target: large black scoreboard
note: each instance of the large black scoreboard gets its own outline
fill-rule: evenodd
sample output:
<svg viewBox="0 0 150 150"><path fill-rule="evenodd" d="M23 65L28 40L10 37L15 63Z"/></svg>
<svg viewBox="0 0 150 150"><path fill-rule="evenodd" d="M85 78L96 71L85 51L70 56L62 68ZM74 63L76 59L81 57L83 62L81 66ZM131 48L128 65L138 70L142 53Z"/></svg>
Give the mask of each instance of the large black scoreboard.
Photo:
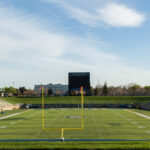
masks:
<svg viewBox="0 0 150 150"><path fill-rule="evenodd" d="M80 93L80 87L83 86L84 91L86 95L89 95L90 93L90 73L88 72L73 72L69 73L69 95L75 95L73 94L79 95L76 93Z"/></svg>

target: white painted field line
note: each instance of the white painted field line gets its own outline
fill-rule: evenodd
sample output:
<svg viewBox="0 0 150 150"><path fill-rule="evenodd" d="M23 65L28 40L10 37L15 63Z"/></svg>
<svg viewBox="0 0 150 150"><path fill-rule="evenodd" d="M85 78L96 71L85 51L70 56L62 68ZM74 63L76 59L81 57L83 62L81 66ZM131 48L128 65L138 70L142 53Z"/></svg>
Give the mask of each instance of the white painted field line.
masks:
<svg viewBox="0 0 150 150"><path fill-rule="evenodd" d="M0 102L1 102L8 105L8 106L12 105L12 104L8 102L1 99L0 98Z"/></svg>
<svg viewBox="0 0 150 150"><path fill-rule="evenodd" d="M4 129L8 127L7 126L4 126L0 127L0 129Z"/></svg>
<svg viewBox="0 0 150 150"><path fill-rule="evenodd" d="M0 120L2 120L13 116L26 112L31 110L26 110L28 111L24 111L22 112L16 113L3 117L0 118Z"/></svg>
<svg viewBox="0 0 150 150"><path fill-rule="evenodd" d="M126 119L127 121L131 121L133 119Z"/></svg>
<svg viewBox="0 0 150 150"><path fill-rule="evenodd" d="M142 126L138 126L138 128L143 129L147 127Z"/></svg>
<svg viewBox="0 0 150 150"><path fill-rule="evenodd" d="M145 118L150 119L150 117L146 115L144 115L140 113L129 110L128 111L127 109L125 110L129 112L137 115Z"/></svg>
<svg viewBox="0 0 150 150"><path fill-rule="evenodd" d="M20 119L17 121L21 121L25 119Z"/></svg>
<svg viewBox="0 0 150 150"><path fill-rule="evenodd" d="M9 124L14 125L16 124L16 122L12 122Z"/></svg>
<svg viewBox="0 0 150 150"><path fill-rule="evenodd" d="M131 122L131 124L135 125L139 123L136 122Z"/></svg>
<svg viewBox="0 0 150 150"><path fill-rule="evenodd" d="M150 131L145 131L146 133L150 134Z"/></svg>

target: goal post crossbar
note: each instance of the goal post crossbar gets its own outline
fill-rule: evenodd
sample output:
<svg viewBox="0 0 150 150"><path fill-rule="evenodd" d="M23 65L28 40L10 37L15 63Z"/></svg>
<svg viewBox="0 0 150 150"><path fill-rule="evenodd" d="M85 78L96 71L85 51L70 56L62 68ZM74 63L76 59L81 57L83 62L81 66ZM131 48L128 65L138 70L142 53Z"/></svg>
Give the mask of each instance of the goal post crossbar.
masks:
<svg viewBox="0 0 150 150"><path fill-rule="evenodd" d="M45 128L45 119L44 104L45 103L44 100L43 87L42 88L42 130L46 130L44 131L49 130L53 131L56 130L54 131L59 130L61 131L61 138L65 138L63 136L63 132L66 130L83 130L84 128L84 119L82 118L84 118L83 114L84 116L83 108L84 102L84 98L83 87L80 88L81 96L81 117L82 121L81 124L81 128Z"/></svg>

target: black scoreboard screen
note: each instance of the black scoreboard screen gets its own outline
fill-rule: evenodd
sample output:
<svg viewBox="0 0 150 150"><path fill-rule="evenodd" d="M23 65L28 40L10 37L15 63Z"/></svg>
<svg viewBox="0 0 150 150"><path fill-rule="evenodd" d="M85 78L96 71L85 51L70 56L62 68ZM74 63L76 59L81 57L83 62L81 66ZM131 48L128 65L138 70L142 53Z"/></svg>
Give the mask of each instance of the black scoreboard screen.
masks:
<svg viewBox="0 0 150 150"><path fill-rule="evenodd" d="M75 92L79 92L80 91L80 87L83 86L84 90L86 93L86 95L89 95L90 89L90 73L88 72L79 72L77 73L69 73L69 94L72 95L71 93Z"/></svg>

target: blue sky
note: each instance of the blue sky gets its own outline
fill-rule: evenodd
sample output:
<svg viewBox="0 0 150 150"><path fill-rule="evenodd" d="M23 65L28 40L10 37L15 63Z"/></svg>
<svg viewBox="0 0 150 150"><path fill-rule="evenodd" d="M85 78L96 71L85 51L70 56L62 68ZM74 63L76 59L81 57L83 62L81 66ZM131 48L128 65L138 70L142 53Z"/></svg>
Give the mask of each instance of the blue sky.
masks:
<svg viewBox="0 0 150 150"><path fill-rule="evenodd" d="M122 85L132 83L137 83L143 85L150 85L150 41L149 43L150 35L150 0L76 0L0 0L0 54L1 52L0 65L1 74L0 87L14 85L15 87L24 86L32 89L35 84L60 83L67 84L68 80L68 72L88 71L91 72L91 83L94 87L98 83L103 84L106 80L109 85Z"/></svg>

